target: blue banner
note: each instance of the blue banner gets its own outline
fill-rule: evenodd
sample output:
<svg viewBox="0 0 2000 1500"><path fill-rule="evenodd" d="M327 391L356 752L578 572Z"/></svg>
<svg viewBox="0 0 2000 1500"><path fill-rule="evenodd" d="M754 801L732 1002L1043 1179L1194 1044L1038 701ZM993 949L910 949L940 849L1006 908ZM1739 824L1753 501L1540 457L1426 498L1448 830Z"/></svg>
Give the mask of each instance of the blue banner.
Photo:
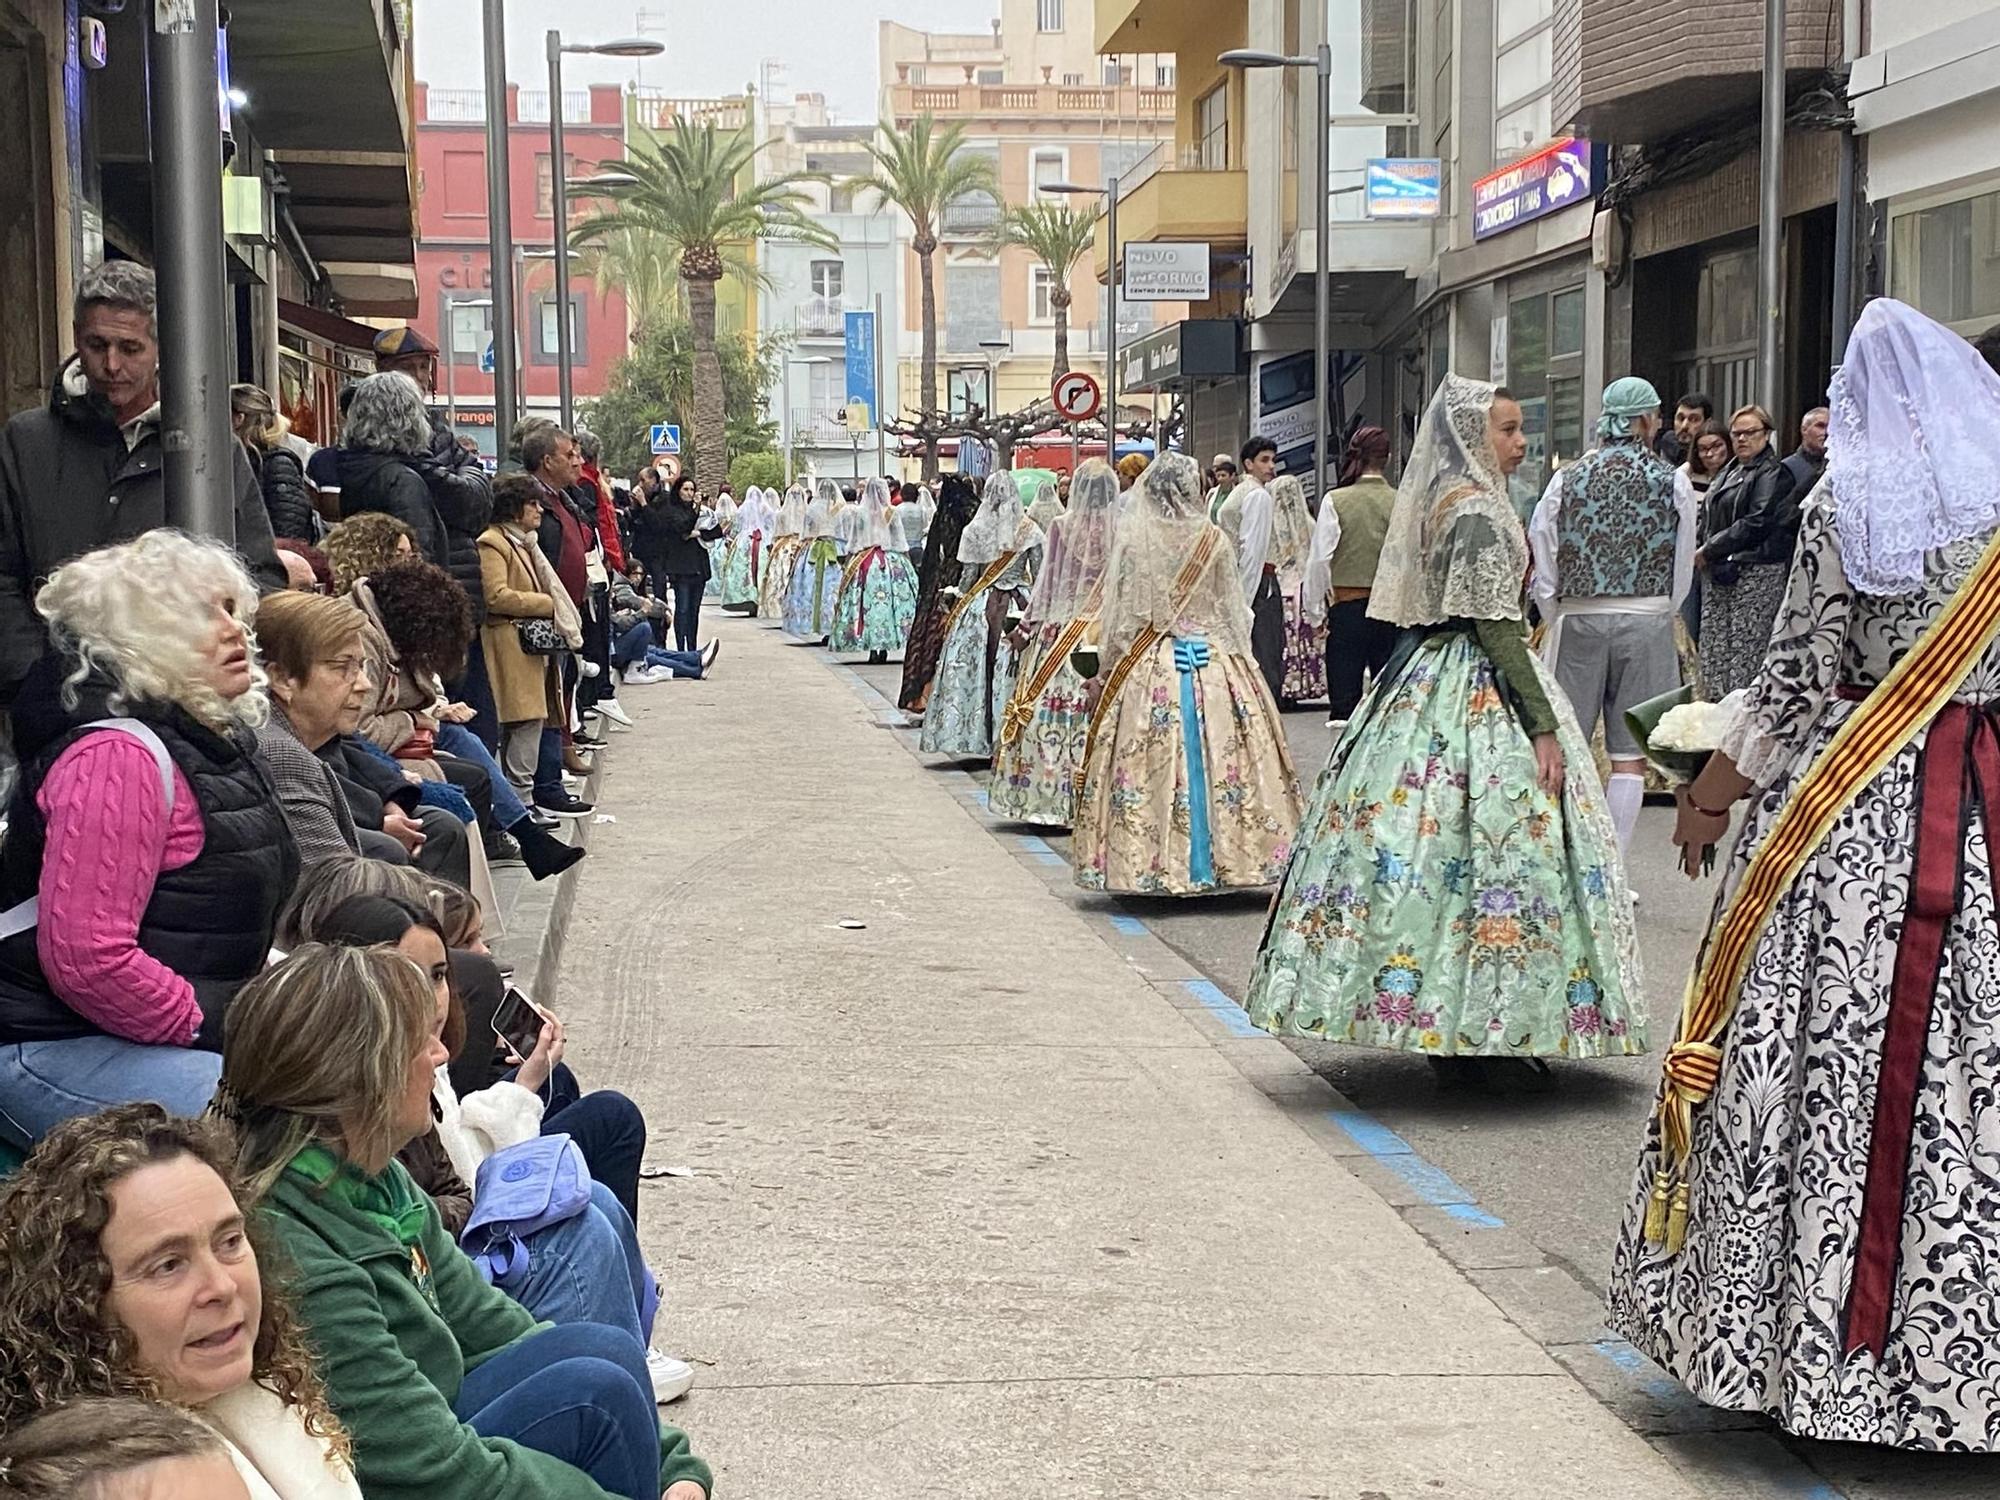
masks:
<svg viewBox="0 0 2000 1500"><path fill-rule="evenodd" d="M876 354L875 314L871 311L848 311L845 315L846 402L850 410L858 404L865 411L867 429L873 430L877 425Z"/></svg>

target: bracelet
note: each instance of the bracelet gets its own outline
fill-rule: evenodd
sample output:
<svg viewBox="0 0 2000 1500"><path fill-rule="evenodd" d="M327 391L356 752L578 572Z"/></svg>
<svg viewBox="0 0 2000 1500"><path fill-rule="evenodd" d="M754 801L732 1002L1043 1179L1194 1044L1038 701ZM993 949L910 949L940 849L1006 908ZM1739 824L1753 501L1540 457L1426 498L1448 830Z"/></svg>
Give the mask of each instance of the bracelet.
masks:
<svg viewBox="0 0 2000 1500"><path fill-rule="evenodd" d="M1688 805L1700 815L1713 819L1727 819L1730 815L1728 808L1721 810L1712 810L1703 806L1695 800L1690 786L1688 797Z"/></svg>

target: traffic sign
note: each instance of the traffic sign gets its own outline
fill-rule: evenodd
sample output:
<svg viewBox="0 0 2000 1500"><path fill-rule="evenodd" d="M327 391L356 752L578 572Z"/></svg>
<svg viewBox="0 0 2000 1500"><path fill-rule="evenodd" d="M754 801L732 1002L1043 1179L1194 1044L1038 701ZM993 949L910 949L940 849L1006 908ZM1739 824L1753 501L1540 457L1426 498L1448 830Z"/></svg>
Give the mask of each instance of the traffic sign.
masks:
<svg viewBox="0 0 2000 1500"><path fill-rule="evenodd" d="M649 439L651 452L657 455L678 455L681 451L681 428L678 424L659 423L651 425Z"/></svg>
<svg viewBox="0 0 2000 1500"><path fill-rule="evenodd" d="M479 368L483 373L492 374L495 369L495 351L493 341L489 339L480 357Z"/></svg>
<svg viewBox="0 0 2000 1500"><path fill-rule="evenodd" d="M1096 415L1102 405L1102 392L1097 380L1089 372L1071 371L1058 377L1052 386L1053 401L1058 413L1069 421L1078 422L1087 420Z"/></svg>

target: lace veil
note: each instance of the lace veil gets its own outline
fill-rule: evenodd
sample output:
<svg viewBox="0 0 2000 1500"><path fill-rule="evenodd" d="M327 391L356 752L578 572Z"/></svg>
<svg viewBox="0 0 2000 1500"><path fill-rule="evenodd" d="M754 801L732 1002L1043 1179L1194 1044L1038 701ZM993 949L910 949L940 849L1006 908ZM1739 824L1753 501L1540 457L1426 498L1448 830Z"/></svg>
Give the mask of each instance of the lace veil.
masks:
<svg viewBox="0 0 2000 1500"><path fill-rule="evenodd" d="M889 551L902 552L907 550L901 519L894 511L886 482L879 478L871 478L866 482L858 509L860 518L854 529L854 550L861 551L878 547Z"/></svg>
<svg viewBox="0 0 2000 1500"><path fill-rule="evenodd" d="M1018 550L1016 539L1026 522L1017 484L1011 473L1000 471L987 477L977 513L960 536L957 555L961 563L984 568L1009 550Z"/></svg>
<svg viewBox="0 0 2000 1500"><path fill-rule="evenodd" d="M1881 297L1867 304L1850 337L1844 363L1833 378L1827 476L1844 572L1858 590L1876 596L1908 595L1923 586L1925 553L1990 532L2000 521L2000 380L1969 343L1900 301Z"/></svg>
<svg viewBox="0 0 2000 1500"><path fill-rule="evenodd" d="M1027 510L1028 517L1046 533L1052 521L1063 514L1064 510L1053 483L1045 479L1033 481L1033 492Z"/></svg>
<svg viewBox="0 0 2000 1500"><path fill-rule="evenodd" d="M1067 512L1058 507L1049 526L1043 567L1023 616L1024 623L1066 623L1083 610L1109 559L1119 511L1116 473L1102 460L1090 460L1077 472ZM1044 486L1044 496L1052 495L1052 488Z"/></svg>
<svg viewBox="0 0 2000 1500"><path fill-rule="evenodd" d="M807 511L809 503L807 493L803 486L795 483L787 492L775 520L773 534L778 537L804 534Z"/></svg>
<svg viewBox="0 0 2000 1500"><path fill-rule="evenodd" d="M1370 599L1368 615L1402 626L1421 626L1453 619L1522 619L1523 589L1529 558L1526 537L1491 445L1487 426L1496 386L1448 374L1426 410L1401 482Z"/></svg>
<svg viewBox="0 0 2000 1500"><path fill-rule="evenodd" d="M1273 503L1273 528L1268 561L1277 568L1286 588L1294 588L1302 578L1312 545L1314 522L1308 507L1301 480L1295 475L1286 474L1276 478L1269 488Z"/></svg>
<svg viewBox="0 0 2000 1500"><path fill-rule="evenodd" d="M1238 574L1234 548L1208 518L1197 465L1184 454L1168 453L1155 459L1129 493L1129 504L1116 522L1101 613L1102 663L1107 668L1123 656L1142 629L1150 626L1166 634L1202 635L1224 654L1249 655L1251 617ZM1184 595L1177 585L1204 533L1217 535L1207 562ZM1071 495L1074 508L1081 479Z"/></svg>
<svg viewBox="0 0 2000 1500"><path fill-rule="evenodd" d="M834 535L834 521L843 502L837 483L823 478L818 481L816 494L807 506L804 515L803 534L812 539L827 538Z"/></svg>

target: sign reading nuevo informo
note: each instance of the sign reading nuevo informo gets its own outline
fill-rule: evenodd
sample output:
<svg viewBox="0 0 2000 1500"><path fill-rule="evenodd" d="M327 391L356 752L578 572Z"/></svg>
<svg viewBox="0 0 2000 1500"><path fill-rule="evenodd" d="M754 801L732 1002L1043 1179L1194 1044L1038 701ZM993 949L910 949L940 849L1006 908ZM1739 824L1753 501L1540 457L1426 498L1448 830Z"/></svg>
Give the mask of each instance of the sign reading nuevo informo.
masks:
<svg viewBox="0 0 2000 1500"><path fill-rule="evenodd" d="M1594 149L1590 141L1566 137L1521 160L1476 180L1472 186L1475 239L1483 240L1593 197L1597 166Z"/></svg>
<svg viewBox="0 0 2000 1500"><path fill-rule="evenodd" d="M1369 160L1366 167L1365 212L1370 219L1436 218L1440 215L1442 171L1440 158L1379 158Z"/></svg>
<svg viewBox="0 0 2000 1500"><path fill-rule="evenodd" d="M1124 248L1124 266L1120 295L1129 302L1203 302L1210 297L1210 245L1205 242L1129 242Z"/></svg>

